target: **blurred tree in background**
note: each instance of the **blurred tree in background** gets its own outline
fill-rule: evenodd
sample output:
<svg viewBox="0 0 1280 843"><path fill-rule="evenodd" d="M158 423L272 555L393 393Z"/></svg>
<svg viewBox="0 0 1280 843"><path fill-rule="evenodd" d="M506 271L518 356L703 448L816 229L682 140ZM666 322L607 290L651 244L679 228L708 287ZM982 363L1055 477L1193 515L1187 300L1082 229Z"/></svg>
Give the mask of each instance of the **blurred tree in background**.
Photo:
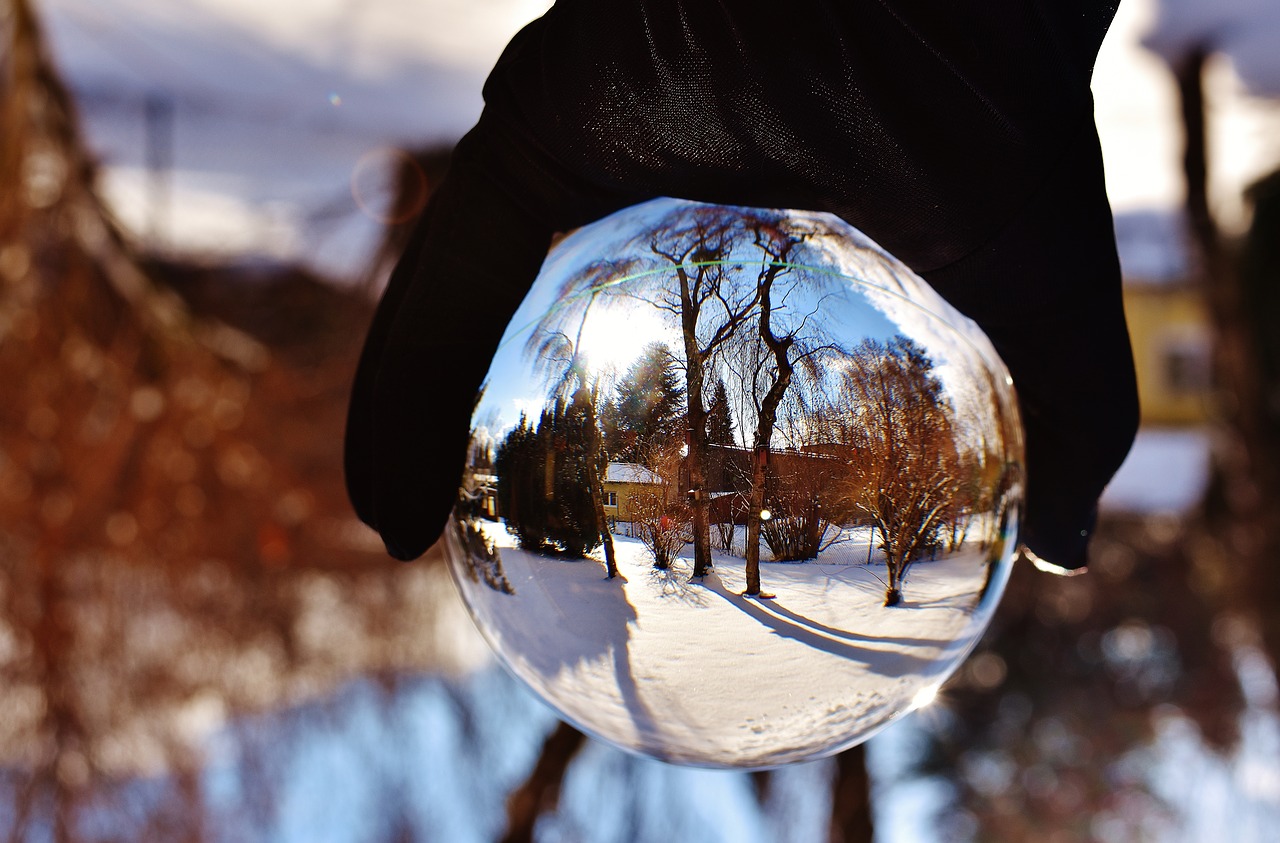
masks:
<svg viewBox="0 0 1280 843"><path fill-rule="evenodd" d="M372 312L365 298L288 271L236 285L219 269L145 266L117 231L93 190L94 168L78 137L73 105L47 60L32 9L22 0L0 4L0 487L0 759L7 772L0 794L0 830L10 839L81 840L88 815L110 809L118 782L168 771L177 790L148 823L198 831L201 811L193 778L202 764L199 742L227 718L308 698L359 672L439 664L422 632L424 571L394 569L349 513L340 476L339 437L357 344L352 327ZM323 617L340 590L343 615ZM178 839L156 829L132 839Z"/></svg>

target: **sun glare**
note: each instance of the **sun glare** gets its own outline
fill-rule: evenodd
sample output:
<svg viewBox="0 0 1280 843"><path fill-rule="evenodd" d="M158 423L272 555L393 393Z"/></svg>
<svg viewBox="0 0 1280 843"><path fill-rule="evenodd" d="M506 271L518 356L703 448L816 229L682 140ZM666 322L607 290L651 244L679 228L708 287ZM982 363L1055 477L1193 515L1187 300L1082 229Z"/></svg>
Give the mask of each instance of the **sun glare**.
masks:
<svg viewBox="0 0 1280 843"><path fill-rule="evenodd" d="M914 695L912 702L912 708L919 710L927 707L936 701L939 689L937 685L930 685L923 688Z"/></svg>
<svg viewBox="0 0 1280 843"><path fill-rule="evenodd" d="M648 344L658 341L668 343L678 355L679 351L673 344L674 332L666 326L652 308L642 304L635 306L598 307L591 312L583 326L580 340L581 351L594 369L623 372L638 358Z"/></svg>

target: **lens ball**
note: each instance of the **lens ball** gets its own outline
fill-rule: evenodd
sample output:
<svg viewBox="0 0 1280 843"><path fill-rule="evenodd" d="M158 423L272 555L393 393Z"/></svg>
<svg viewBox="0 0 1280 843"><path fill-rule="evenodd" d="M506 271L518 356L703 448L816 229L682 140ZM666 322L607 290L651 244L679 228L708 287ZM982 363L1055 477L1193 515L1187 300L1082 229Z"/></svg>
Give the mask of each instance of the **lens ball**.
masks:
<svg viewBox="0 0 1280 843"><path fill-rule="evenodd" d="M555 246L501 341L473 417L471 449L445 547L451 571L474 620L503 663L568 721L615 746L666 761L713 767L768 767L829 755L865 740L889 722L928 701L978 640L991 617L1012 567L1023 491L1022 433L1011 379L987 338L908 269L860 232L831 215L803 211L750 209L662 199L632 207L571 233Z"/></svg>

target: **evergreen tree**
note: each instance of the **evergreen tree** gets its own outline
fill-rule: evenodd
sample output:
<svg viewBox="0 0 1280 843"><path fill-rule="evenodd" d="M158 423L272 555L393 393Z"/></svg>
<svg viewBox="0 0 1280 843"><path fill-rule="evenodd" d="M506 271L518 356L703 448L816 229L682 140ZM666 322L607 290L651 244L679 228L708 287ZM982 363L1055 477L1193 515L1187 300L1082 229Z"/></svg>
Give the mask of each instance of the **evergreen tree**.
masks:
<svg viewBox="0 0 1280 843"><path fill-rule="evenodd" d="M495 495L498 514L510 524L515 505L517 481L515 477L516 455L522 439L527 433L528 425L526 415L522 413L518 424L508 432L499 444L494 459L493 469L497 477Z"/></svg>
<svg viewBox="0 0 1280 843"><path fill-rule="evenodd" d="M595 409L589 389L578 388L569 406L557 413L553 452L555 457L552 529L549 537L569 556L581 556L600 546L600 530L596 523L595 502L590 493L598 477L594 476L599 463L595 456Z"/></svg>
<svg viewBox="0 0 1280 843"><path fill-rule="evenodd" d="M651 343L628 370L617 386L615 399L601 412L606 451L614 461L648 463L650 454L671 442L683 439L685 394L671 350L663 343Z"/></svg>
<svg viewBox="0 0 1280 843"><path fill-rule="evenodd" d="M596 451L595 412L589 391L584 387L578 389L568 407L558 401L552 421L551 449L547 459L554 465L551 470L553 493L549 502L550 510L548 537L567 555L579 558L602 543L592 491L597 479L594 475L598 466Z"/></svg>
<svg viewBox="0 0 1280 843"><path fill-rule="evenodd" d="M543 550L550 550L550 534L552 530L552 504L555 488L554 483L555 461L554 440L557 414L563 410L561 406L542 410L530 454L531 465L535 467L526 492L526 522L524 526L531 538L538 543L528 546Z"/></svg>
<svg viewBox="0 0 1280 843"><path fill-rule="evenodd" d="M708 411L707 429L707 440L709 445L731 446L735 444L735 429L729 405L729 399L723 379L718 379Z"/></svg>
<svg viewBox="0 0 1280 843"><path fill-rule="evenodd" d="M555 549L571 556L581 557L602 543L592 490L600 464L594 407L588 390L580 389L568 407L561 400L543 411L535 429L523 414L519 423L503 440L493 461L498 478L496 494L500 514L505 521L508 532L516 536L522 548L538 552Z"/></svg>
<svg viewBox="0 0 1280 843"><path fill-rule="evenodd" d="M509 432L501 444L495 459L495 472L498 476L497 495L499 514L505 520L507 531L516 536L522 548L537 551L545 550L547 545L547 530L546 457L545 438L539 434L548 420L545 412L537 429L530 425L526 416L522 414L519 424Z"/></svg>

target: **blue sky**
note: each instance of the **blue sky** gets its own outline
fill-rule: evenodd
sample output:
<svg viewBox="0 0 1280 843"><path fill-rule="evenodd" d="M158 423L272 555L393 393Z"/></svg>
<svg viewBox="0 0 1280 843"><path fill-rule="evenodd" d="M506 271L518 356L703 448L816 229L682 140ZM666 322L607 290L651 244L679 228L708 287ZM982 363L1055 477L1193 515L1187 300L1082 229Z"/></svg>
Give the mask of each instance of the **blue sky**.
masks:
<svg viewBox="0 0 1280 843"><path fill-rule="evenodd" d="M537 282L511 321L492 366L484 399L477 409L475 420L495 435L515 424L522 409L533 415L545 404L546 388L533 370L533 362L526 354L526 342L543 315L564 306L556 299L564 281L595 261L634 254L644 259L648 244L626 245L635 233L646 231L677 205L673 200L662 200L610 217L565 239L549 257ZM670 272L650 275L647 280L628 285L634 292L624 297L597 297L583 326L582 350L620 375L650 341L664 342L681 358L681 339L673 317L653 304L675 280ZM817 268L805 272L806 285L796 285L787 299L785 316L817 312L809 324L817 325L835 341L852 348L863 337L884 339L903 330L875 301L864 296L859 283L834 271ZM821 250L837 248L837 237L822 237ZM828 223L837 231L849 228L832 217ZM862 278L866 284L875 284L878 279ZM812 257L822 258L817 249Z"/></svg>

